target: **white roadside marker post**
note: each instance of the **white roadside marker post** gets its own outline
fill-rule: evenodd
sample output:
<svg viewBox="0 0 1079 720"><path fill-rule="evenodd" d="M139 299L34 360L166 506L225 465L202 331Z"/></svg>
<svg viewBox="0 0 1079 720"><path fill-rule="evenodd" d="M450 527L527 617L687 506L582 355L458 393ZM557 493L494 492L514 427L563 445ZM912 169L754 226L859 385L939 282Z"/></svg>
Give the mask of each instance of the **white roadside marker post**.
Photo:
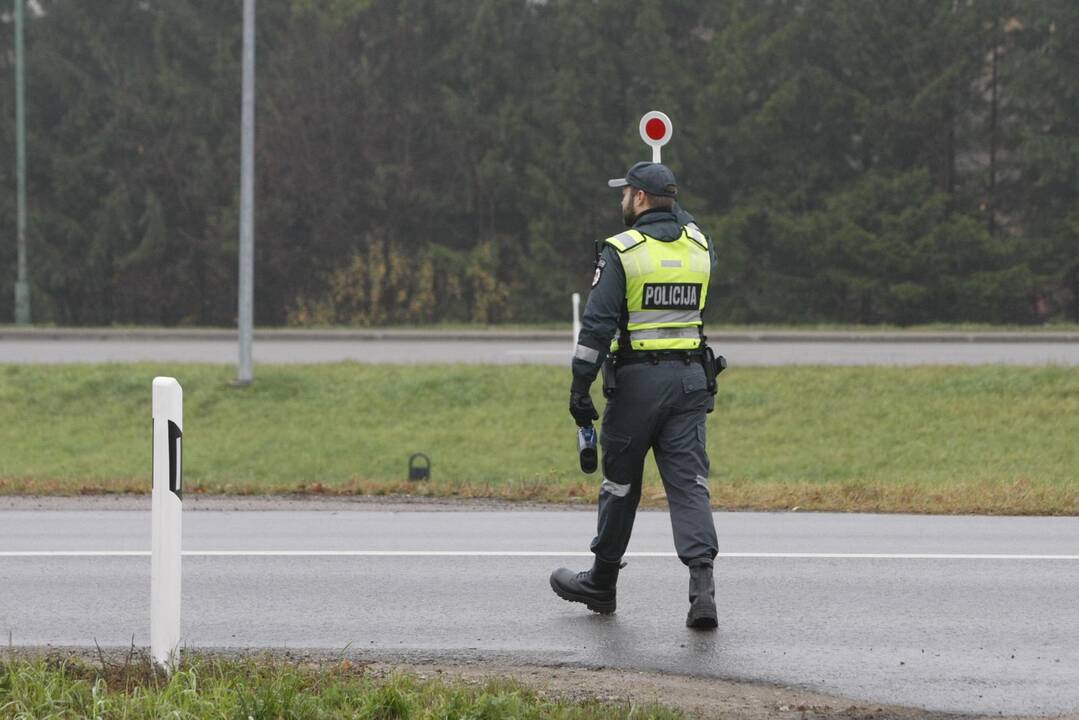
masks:
<svg viewBox="0 0 1079 720"><path fill-rule="evenodd" d="M151 591L151 653L154 660L170 674L179 661L181 592L182 444L182 388L173 377L156 377L153 381L152 405L153 425L152 546Z"/></svg>
<svg viewBox="0 0 1079 720"><path fill-rule="evenodd" d="M573 330L572 347L571 357L575 356L581 327L579 316L580 300L580 293L572 293L573 322L572 326Z"/></svg>

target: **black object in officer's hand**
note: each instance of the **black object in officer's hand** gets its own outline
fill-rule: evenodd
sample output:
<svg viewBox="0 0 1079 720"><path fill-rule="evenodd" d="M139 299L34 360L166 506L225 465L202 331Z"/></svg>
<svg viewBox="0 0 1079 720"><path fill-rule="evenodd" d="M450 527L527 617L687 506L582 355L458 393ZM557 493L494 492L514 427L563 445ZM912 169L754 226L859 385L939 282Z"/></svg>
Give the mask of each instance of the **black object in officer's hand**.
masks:
<svg viewBox="0 0 1079 720"><path fill-rule="evenodd" d="M587 473L591 473L595 472L598 466L597 441L597 435L594 427L590 423L589 425L578 428L578 448L580 465L583 472Z"/></svg>

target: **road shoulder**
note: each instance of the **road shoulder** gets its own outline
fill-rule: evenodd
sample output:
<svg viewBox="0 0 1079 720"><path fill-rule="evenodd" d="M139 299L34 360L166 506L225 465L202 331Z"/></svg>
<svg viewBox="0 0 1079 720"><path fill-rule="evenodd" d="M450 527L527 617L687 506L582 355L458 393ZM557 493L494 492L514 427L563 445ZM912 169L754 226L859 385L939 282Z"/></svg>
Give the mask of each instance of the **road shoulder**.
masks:
<svg viewBox="0 0 1079 720"><path fill-rule="evenodd" d="M339 512L353 511L406 512L546 511L596 511L592 499L578 503L550 503L474 498L462 499L397 495L379 496L344 496L298 493L277 495L220 495L185 494L183 502L185 511L210 511L225 512L248 511L316 511ZM151 507L151 494L105 494L79 495L0 495L0 511L149 511Z"/></svg>

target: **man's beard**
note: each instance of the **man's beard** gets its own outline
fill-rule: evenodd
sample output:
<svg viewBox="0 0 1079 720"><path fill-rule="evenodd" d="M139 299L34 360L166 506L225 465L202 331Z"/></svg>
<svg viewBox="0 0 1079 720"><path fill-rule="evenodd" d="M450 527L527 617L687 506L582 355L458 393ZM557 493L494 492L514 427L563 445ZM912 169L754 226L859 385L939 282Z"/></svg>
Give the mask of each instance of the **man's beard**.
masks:
<svg viewBox="0 0 1079 720"><path fill-rule="evenodd" d="M637 215L631 207L627 209L624 205L623 207L623 217L624 223L626 227L632 227L637 217Z"/></svg>

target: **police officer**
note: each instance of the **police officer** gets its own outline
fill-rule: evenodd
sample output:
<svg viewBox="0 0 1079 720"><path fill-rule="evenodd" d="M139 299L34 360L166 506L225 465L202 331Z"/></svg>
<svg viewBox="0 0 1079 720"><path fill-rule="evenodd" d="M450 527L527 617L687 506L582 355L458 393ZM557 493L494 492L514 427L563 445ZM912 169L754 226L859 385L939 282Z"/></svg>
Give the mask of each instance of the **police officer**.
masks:
<svg viewBox="0 0 1079 720"><path fill-rule="evenodd" d="M590 547L595 556L592 569L576 573L561 567L549 577L553 591L565 600L582 603L597 613L614 613L616 606L616 584L640 499L645 455L652 449L667 494L677 554L690 571L688 627L715 628L718 620L714 599L713 562L718 549L708 490L709 462L705 445L705 415L714 408L714 373L702 334L702 315L715 256L708 239L675 200L678 188L672 171L660 163L635 163L623 177L608 181L609 187L622 188L622 216L629 230L605 240L598 258L573 362L569 410L579 427L588 426L598 417L589 390L602 365L604 372L604 393L609 396L601 428L603 478L598 499L598 529Z"/></svg>

